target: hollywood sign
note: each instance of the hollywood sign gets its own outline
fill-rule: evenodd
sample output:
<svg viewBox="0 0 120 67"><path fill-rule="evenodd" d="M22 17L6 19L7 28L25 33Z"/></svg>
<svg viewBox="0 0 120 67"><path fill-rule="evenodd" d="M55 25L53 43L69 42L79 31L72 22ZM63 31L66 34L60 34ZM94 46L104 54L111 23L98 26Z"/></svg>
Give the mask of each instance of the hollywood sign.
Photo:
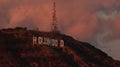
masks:
<svg viewBox="0 0 120 67"><path fill-rule="evenodd" d="M64 47L64 40L53 39L44 37L39 37L33 36L33 46L35 46L39 45L37 46L42 45L47 45L57 47Z"/></svg>

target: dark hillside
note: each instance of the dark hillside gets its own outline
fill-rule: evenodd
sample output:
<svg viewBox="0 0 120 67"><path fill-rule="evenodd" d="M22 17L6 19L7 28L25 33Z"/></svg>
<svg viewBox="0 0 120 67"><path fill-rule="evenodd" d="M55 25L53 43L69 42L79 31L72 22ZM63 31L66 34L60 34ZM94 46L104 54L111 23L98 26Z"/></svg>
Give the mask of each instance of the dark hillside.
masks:
<svg viewBox="0 0 120 67"><path fill-rule="evenodd" d="M42 32L38 31L28 30L25 28L18 27L14 29L4 29L0 30L0 67L120 67L120 62L116 60L115 60L110 57L105 53L98 49L88 43L78 41L69 36L62 34L54 34L50 32ZM57 47L46 45L39 45L33 46L32 39L33 36L40 36L57 39L63 39L65 43L65 46L61 48L62 47Z"/></svg>

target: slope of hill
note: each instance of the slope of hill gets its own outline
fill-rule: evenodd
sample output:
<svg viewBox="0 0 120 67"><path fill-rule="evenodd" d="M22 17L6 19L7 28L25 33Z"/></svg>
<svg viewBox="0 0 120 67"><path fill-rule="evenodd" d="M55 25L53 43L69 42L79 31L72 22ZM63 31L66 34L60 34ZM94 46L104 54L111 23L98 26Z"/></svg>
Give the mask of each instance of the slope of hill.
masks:
<svg viewBox="0 0 120 67"><path fill-rule="evenodd" d="M119 67L120 65L120 61L115 60L110 57L105 53L98 49L88 43L78 41L69 36L61 34L54 34L50 32L44 32L28 30L26 28L22 28L18 27L14 29L4 29L0 30L0 67ZM33 47L32 38L34 35L39 36L37 35L41 36L48 37L52 38L63 39L65 43L65 45L63 48L50 46L46 45L38 45L34 46Z"/></svg>

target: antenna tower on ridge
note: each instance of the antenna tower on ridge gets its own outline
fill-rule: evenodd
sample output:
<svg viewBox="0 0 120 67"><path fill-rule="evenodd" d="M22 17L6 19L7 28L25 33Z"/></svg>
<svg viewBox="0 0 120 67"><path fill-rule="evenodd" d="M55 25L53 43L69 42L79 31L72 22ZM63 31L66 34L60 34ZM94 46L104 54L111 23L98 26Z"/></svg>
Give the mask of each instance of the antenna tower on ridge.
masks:
<svg viewBox="0 0 120 67"><path fill-rule="evenodd" d="M58 30L57 23L56 10L56 2L54 0L53 5L53 13L52 20L52 24L51 31L54 33L59 33L61 31Z"/></svg>

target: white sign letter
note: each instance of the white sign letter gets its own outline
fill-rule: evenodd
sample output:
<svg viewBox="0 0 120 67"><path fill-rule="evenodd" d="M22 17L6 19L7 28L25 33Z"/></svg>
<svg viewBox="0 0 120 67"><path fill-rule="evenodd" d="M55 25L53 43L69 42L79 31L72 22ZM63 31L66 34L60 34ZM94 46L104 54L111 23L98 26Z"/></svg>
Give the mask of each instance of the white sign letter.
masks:
<svg viewBox="0 0 120 67"><path fill-rule="evenodd" d="M58 40L54 40L55 42L55 46L58 47Z"/></svg>
<svg viewBox="0 0 120 67"><path fill-rule="evenodd" d="M34 47L36 43L37 45L37 37L34 37L33 35L33 45Z"/></svg>
<svg viewBox="0 0 120 67"><path fill-rule="evenodd" d="M64 41L62 40L60 40L60 47L64 47Z"/></svg>
<svg viewBox="0 0 120 67"><path fill-rule="evenodd" d="M43 38L42 37L38 37L38 44L41 45L43 41Z"/></svg>

